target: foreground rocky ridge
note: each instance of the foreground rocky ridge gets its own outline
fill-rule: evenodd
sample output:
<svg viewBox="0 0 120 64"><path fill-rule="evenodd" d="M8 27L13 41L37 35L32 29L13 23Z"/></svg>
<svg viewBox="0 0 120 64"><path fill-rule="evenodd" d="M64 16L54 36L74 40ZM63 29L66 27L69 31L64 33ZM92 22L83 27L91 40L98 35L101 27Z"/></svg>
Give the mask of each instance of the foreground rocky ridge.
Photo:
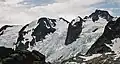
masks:
<svg viewBox="0 0 120 64"><path fill-rule="evenodd" d="M31 52L27 50L14 50L10 48L0 47L0 51L3 51L1 52L0 53L0 64L50 64L52 64L48 62L48 63L45 61L45 56L37 51L35 50L34 50Z"/></svg>
<svg viewBox="0 0 120 64"><path fill-rule="evenodd" d="M2 37L7 37L5 36L12 38L14 37L14 40L10 42L13 43L11 47L15 49L14 53L12 53L9 55L14 54L13 55L17 53L18 55L25 51L25 55L27 52L27 50L30 54L35 52L32 51L36 50L39 51L39 54L43 53L46 57L41 59L44 59L45 64L46 63L45 61L48 61L54 64L55 63L59 64L57 63L63 64L68 62L69 61L77 61L78 63L82 63L85 58L79 57L80 56L89 56L89 55L101 53L102 54L107 52L111 52L115 51L110 48L114 45L112 40L119 38L119 24L120 18L116 19L118 20L114 20L113 21L114 17L110 15L107 11L101 10L96 10L96 11L89 16L88 16L83 19L79 16L70 22L64 19L65 18L54 19L43 17L30 23L25 25L25 26L8 27L8 29L4 29L4 34L2 34L0 39L1 39L0 42L6 43L6 42L2 41L4 39ZM8 47L10 45L4 44L4 46ZM37 62L44 62L42 61L37 59ZM19 27L19 30L16 30L17 27ZM89 61L85 62L89 64ZM93 62L95 60L91 60L90 63L91 61ZM21 53L17 52L20 51ZM15 30L14 31L14 32L11 31ZM76 58L76 60L73 59ZM10 29L13 28L12 30ZM9 34L10 32L10 36ZM11 35L12 33L12 37ZM8 43L9 43L8 41L7 42ZM30 52L31 50L32 52ZM101 58L100 56L99 58ZM21 61L23 61L22 59ZM24 53L23 54L24 56ZM67 59L69 60L66 60ZM97 60L96 61L97 63Z"/></svg>
<svg viewBox="0 0 120 64"><path fill-rule="evenodd" d="M117 55L115 53L96 54L96 55L99 55L94 57L94 54L93 57L92 56L81 56L81 55L77 55L77 56L71 58L63 61L64 61L58 64L119 64L120 63L120 57L117 57ZM89 57L91 57L90 59ZM87 59L88 57L89 59ZM87 59L87 60L86 59Z"/></svg>

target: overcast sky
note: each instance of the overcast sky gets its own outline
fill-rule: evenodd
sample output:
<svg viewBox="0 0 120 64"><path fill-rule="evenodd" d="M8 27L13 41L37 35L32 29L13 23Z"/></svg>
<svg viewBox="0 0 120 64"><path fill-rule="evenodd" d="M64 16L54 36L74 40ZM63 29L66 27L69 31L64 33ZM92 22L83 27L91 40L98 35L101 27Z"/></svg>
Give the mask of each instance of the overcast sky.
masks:
<svg viewBox="0 0 120 64"><path fill-rule="evenodd" d="M61 16L69 20L70 20L79 15L79 16L84 17L85 15L89 15L91 13L95 11L95 9L103 9L109 11L111 15L116 16L120 16L120 0L0 0L0 24L24 24L29 23L33 20L37 19L37 18L45 16L55 18L61 17Z"/></svg>

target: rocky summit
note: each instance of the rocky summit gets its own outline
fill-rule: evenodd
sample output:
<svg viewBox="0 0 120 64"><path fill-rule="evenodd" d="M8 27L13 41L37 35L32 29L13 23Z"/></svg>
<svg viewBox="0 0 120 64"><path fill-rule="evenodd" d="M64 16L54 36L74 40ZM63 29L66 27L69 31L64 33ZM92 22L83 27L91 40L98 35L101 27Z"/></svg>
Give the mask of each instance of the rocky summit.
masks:
<svg viewBox="0 0 120 64"><path fill-rule="evenodd" d="M120 39L120 17L115 17L111 15L108 11L102 10L94 10L96 11L90 14L91 15L86 16L83 18L80 16L75 17L77 18L73 18L73 20L69 21L62 17L58 18L56 18L42 17L29 23L25 25L5 25L0 28L0 64L120 64L120 43L119 45Z"/></svg>

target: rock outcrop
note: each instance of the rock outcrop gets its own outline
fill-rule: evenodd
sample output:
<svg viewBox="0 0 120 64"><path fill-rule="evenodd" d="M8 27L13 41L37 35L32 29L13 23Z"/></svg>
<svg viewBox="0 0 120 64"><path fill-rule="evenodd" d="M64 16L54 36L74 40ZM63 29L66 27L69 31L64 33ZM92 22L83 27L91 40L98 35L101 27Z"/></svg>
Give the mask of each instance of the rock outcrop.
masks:
<svg viewBox="0 0 120 64"><path fill-rule="evenodd" d="M72 21L69 25L68 27L66 40L65 41L65 45L66 45L70 44L76 40L82 31L82 27L83 19L82 18L78 16L79 17L73 20Z"/></svg>
<svg viewBox="0 0 120 64"><path fill-rule="evenodd" d="M35 50L34 50L31 52L27 50L15 50L15 51L10 48L0 47L0 51L3 51L1 52L0 53L0 63L3 64L50 64L50 62L46 62L45 60L45 56L37 51Z"/></svg>
<svg viewBox="0 0 120 64"><path fill-rule="evenodd" d="M108 11L101 10L97 10L89 16L90 19L91 17L94 23L95 21L99 20L100 17L107 20L109 22L110 20L111 22L113 18L114 17L110 15ZM88 16L84 17L87 18L87 17Z"/></svg>
<svg viewBox="0 0 120 64"><path fill-rule="evenodd" d="M5 25L1 27L0 30L0 36L4 34L4 30L5 30L9 27L14 27L10 25Z"/></svg>
<svg viewBox="0 0 120 64"><path fill-rule="evenodd" d="M56 30L54 27L56 26L55 22L57 21L54 19L44 18L40 18L38 21L38 26L35 28L33 34L32 32L32 36L35 36L37 42L42 40L45 39L45 36L50 33L54 33Z"/></svg>

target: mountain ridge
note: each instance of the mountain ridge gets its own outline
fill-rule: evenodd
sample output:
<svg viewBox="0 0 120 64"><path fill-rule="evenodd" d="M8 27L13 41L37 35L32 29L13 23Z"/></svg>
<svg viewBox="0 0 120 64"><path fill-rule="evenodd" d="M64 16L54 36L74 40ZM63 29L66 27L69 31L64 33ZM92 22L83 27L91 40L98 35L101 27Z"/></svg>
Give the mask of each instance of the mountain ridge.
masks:
<svg viewBox="0 0 120 64"><path fill-rule="evenodd" d="M4 37L8 36L12 38L13 38L14 36L15 40L10 42L13 43L13 44L14 45L10 46L16 50L30 50L28 51L36 50L46 56L46 61L48 61L52 63L60 61L58 62L60 62L75 56L79 54L82 55L89 55L101 53L112 52L113 50L106 45L107 44L111 46L112 46L114 42L110 40L114 40L113 39L109 39L109 34L113 35L115 40L115 38L119 38L119 26L117 23L119 23L119 17L117 20L113 21L114 17L109 14L109 12L102 10L96 10L96 11L87 17L83 18L83 19L79 16L71 21L71 22L61 17L59 19L55 19L44 17L39 18L39 19L32 22L24 26L20 26L18 30L16 26L15 29L13 29L15 33L12 33L12 31L11 29L11 33L9 36L9 31L7 32L8 29L5 29L5 34L2 34L0 39L2 39L3 35ZM107 41L110 41L110 43L104 43L106 42L106 38L108 39ZM102 52L99 52L97 51L101 51L102 49ZM3 41L2 41L0 40L1 42L5 42ZM11 34L13 34L12 37ZM113 37L111 36L110 36L111 38ZM6 42L9 43L9 41ZM103 49L105 49L107 50L103 50ZM10 28L12 28L11 26ZM116 34L117 32L118 34ZM105 38L103 38L104 36ZM105 41L102 41L103 40ZM101 42L103 43L100 43ZM100 47L97 47L98 46Z"/></svg>

